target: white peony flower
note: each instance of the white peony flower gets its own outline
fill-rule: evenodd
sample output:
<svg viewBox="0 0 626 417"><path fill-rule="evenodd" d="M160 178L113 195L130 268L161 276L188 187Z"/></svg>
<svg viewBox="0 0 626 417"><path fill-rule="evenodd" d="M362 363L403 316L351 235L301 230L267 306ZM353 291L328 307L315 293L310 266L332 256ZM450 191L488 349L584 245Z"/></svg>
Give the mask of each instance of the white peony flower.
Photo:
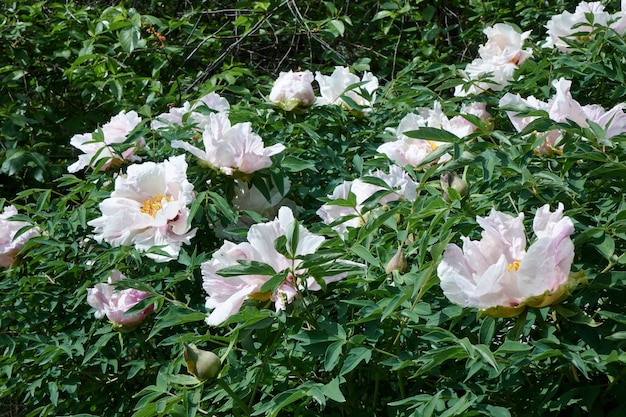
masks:
<svg viewBox="0 0 626 417"><path fill-rule="evenodd" d="M202 264L203 288L207 292L206 307L212 310L205 322L210 325L218 325L238 312L246 299L253 299L261 301L273 300L276 310L283 309L304 289L316 291L322 289L313 277L307 276L307 272L299 267L302 262L298 259L290 260L275 249L274 243L279 237L284 236L293 225L295 221L292 211L286 207L281 207L276 220L251 226L247 236L248 241L237 244L225 241L222 247L212 255L212 259ZM247 275L224 277L218 274L220 270L230 266L236 266L240 260L257 261L269 264L277 273L287 271L287 277L274 292L260 292L261 288L271 277L267 275ZM294 255L295 257L314 253L324 241L324 237L315 235L299 224L299 240ZM328 283L343 279L343 274L323 278Z"/></svg>
<svg viewBox="0 0 626 417"><path fill-rule="evenodd" d="M99 204L102 216L89 222L90 226L94 227L95 239L99 242L105 241L115 247L123 245L132 245L140 251L146 251L157 246L168 255L150 253L146 255L158 262L165 262L177 258L182 244L189 244L196 231L190 230L188 205L194 200L193 185L187 180L186 173L187 165L183 156L177 156L160 163L149 162L129 166L126 174L115 178L115 189L110 196Z"/></svg>
<svg viewBox="0 0 626 417"><path fill-rule="evenodd" d="M609 13L604 10L604 6L599 2L588 2L582 1L576 8L574 14L566 11L558 15L553 16L545 26L547 29L547 38L542 47L547 48L551 48L555 47L560 51L566 53L572 52L566 40L571 40L584 41L589 38L590 34L594 29L593 25L596 25L607 26L611 17ZM588 14L593 15L593 24L592 26L587 17Z"/></svg>
<svg viewBox="0 0 626 417"><path fill-rule="evenodd" d="M379 85L378 80L371 72L365 72L361 79L356 75L351 73L348 67L336 66L334 72L329 76L322 75L318 70L314 79L319 83L321 97L316 98L316 105L342 105L348 107L347 103L340 97L343 95L350 98L358 105L362 107L371 107L371 101L361 96L358 92L362 89L368 92L374 102L375 98L375 91ZM350 86L362 82L366 83L360 87L347 90Z"/></svg>
<svg viewBox="0 0 626 417"><path fill-rule="evenodd" d="M134 155L137 147L132 147L128 149L120 154L110 145L116 144L120 144L126 141L129 133L141 122L141 119L135 111L126 112L122 111L101 127L103 140L94 139L94 135L90 133L74 135L70 140L70 144L85 153L80 155L78 161L68 167L68 172L73 173L78 171L88 166L93 167L102 159L110 159L102 166L102 170L106 170L113 164L122 160L137 161L141 159ZM137 141L137 146L144 147L146 142L142 138Z"/></svg>
<svg viewBox="0 0 626 417"><path fill-rule="evenodd" d="M39 236L39 232L37 228L33 227L16 237L16 235L22 228L32 226L29 222L9 220L12 216L18 215L17 209L11 205L5 207L0 217L0 267L9 268L13 263L16 255L25 245L27 241L34 237Z"/></svg>
<svg viewBox="0 0 626 417"><path fill-rule="evenodd" d="M212 167L219 170L227 175L233 175L237 172L245 174L249 174L272 165L270 157L283 151L286 147L281 144L276 144L266 148L261 137L252 131L251 123L247 122L231 125L226 113L215 113L208 116L208 122L203 132L202 138L205 150L204 151L184 141L175 140L170 144L174 148L180 148L187 151Z"/></svg>
<svg viewBox="0 0 626 417"><path fill-rule="evenodd" d="M318 209L317 214L321 217L325 224L331 224L344 217L352 217L341 223L333 226L333 229L340 233L346 232L349 227L359 227L363 222L364 217L363 208L364 202L377 192L386 189L380 186L366 182L360 179L352 181L345 181L334 189L332 194L326 196L330 201ZM414 201L416 197L416 192L418 185L400 166L392 165L388 175L379 170L372 172L367 176L375 177L383 180L393 191L379 199L377 203L382 205L392 201L403 199L410 201ZM350 193L354 194L357 203L354 207L342 205L333 204L332 200L348 200Z"/></svg>
<svg viewBox="0 0 626 417"><path fill-rule="evenodd" d="M194 125L197 130L201 132L209 122L208 115L202 113L196 110L203 106L216 112L228 112L230 108L228 101L216 93L210 93L191 103L187 100L182 107L172 107L169 112L160 114L151 124L151 128L155 130L168 127L174 125L184 125L184 116L188 115L188 122Z"/></svg>
<svg viewBox="0 0 626 417"><path fill-rule="evenodd" d="M269 99L285 110L290 111L298 107L310 107L314 102L315 98L315 94L313 90L312 83L314 79L313 75L310 71L298 72L288 71L290 72L281 72L278 78L275 82L270 93Z"/></svg>

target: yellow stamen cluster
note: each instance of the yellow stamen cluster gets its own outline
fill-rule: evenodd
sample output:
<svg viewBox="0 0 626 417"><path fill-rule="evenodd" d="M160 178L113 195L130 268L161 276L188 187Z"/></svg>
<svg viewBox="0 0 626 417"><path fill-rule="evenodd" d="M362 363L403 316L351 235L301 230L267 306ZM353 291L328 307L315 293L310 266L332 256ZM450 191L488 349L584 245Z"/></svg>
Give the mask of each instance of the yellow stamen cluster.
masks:
<svg viewBox="0 0 626 417"><path fill-rule="evenodd" d="M438 148L438 144L433 141L429 141L431 140L427 141L433 151L437 149Z"/></svg>
<svg viewBox="0 0 626 417"><path fill-rule="evenodd" d="M273 292L269 291L265 291L267 292L259 292L253 293L248 295L248 298L253 299L259 301L265 301L269 300Z"/></svg>
<svg viewBox="0 0 626 417"><path fill-rule="evenodd" d="M519 268L521 263L519 262L521 261L515 261L508 265L508 271L510 271L514 269L516 271L518 271Z"/></svg>
<svg viewBox="0 0 626 417"><path fill-rule="evenodd" d="M140 210L143 213L148 214L153 217L156 217L157 212L162 209L162 200L164 199L168 202L173 201L169 197L160 194L146 200L143 204Z"/></svg>

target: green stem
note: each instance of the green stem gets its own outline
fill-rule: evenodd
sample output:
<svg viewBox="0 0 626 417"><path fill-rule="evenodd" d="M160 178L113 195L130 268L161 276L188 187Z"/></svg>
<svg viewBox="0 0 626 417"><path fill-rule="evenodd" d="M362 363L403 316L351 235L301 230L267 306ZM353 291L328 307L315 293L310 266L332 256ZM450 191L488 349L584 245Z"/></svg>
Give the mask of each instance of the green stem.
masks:
<svg viewBox="0 0 626 417"><path fill-rule="evenodd" d="M245 414L245 415L250 416L251 412L250 408L245 404L242 400L230 387L223 379L218 379L217 382L228 394L233 400L237 405L239 405Z"/></svg>

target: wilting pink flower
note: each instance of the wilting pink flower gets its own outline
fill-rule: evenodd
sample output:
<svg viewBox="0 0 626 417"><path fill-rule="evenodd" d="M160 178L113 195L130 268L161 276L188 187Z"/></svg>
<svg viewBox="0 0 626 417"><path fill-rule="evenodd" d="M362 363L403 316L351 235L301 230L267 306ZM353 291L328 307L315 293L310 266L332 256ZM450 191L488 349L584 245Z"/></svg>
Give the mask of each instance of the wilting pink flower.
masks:
<svg viewBox="0 0 626 417"><path fill-rule="evenodd" d="M488 81L473 82L468 88L462 85L456 86L454 95L460 97L472 94L478 94L486 90L501 91L513 80L514 71L533 54L530 48L523 49L523 44L530 34L530 31L519 33L510 25L499 23L483 30L488 39L487 42L479 47L479 57L465 67L464 76L466 82L473 81L486 77Z"/></svg>
<svg viewBox="0 0 626 417"><path fill-rule="evenodd" d="M476 126L469 122L461 116L456 116L450 119L443 113L440 102L435 101L432 109L426 108L418 108L418 113L410 113L403 118L395 130L391 129L395 134L398 140L388 142L378 147L377 151L385 155L395 163L401 166L409 165L414 166L420 165L425 158L444 143L436 141L417 139L408 137L403 133L417 130L423 127L430 127L445 130L461 138L467 136L476 130ZM485 121L489 116L484 103L475 103L461 108L461 114L472 114ZM451 159L450 154L443 154L436 162L444 162Z"/></svg>
<svg viewBox="0 0 626 417"><path fill-rule="evenodd" d="M88 290L87 300L90 306L96 309L95 317L99 319L105 316L115 325L124 330L131 330L142 322L154 309L154 305L150 305L141 311L130 314L125 313L138 303L149 296L150 293L134 289L129 289L116 290L115 283L126 278L120 271L113 270L106 283L98 284Z"/></svg>
<svg viewBox="0 0 626 417"><path fill-rule="evenodd" d="M153 120L150 127L154 130L174 125L183 125L185 116L189 119L186 121L195 127L201 133L209 122L208 115L198 111L203 106L215 112L228 112L230 108L229 102L218 94L213 92L202 97L191 103L187 100L182 107L173 107L166 113L162 113Z"/></svg>
<svg viewBox="0 0 626 417"><path fill-rule="evenodd" d="M545 42L542 46L545 48L551 48L555 47L560 51L566 53L571 52L571 49L567 42L575 40L580 41L584 41L588 40L595 25L607 26L611 17L609 13L605 11L604 6L599 2L588 2L582 1L576 8L574 14L566 11L558 15L553 16L545 26L547 29L547 38ZM593 24L589 23L588 15L592 15L593 20Z"/></svg>
<svg viewBox="0 0 626 417"><path fill-rule="evenodd" d="M477 222L483 229L481 241L473 241L463 236L463 250L453 243L446 247L442 260L437 269L442 290L451 301L465 307L474 307L496 316L510 316L521 313L525 306L543 307L551 304L566 294L571 289L570 270L574 255L574 246L570 238L574 228L571 218L563 216L563 205L559 204L558 209L553 213L547 204L537 210L533 223L533 227L537 240L526 249L526 238L523 223L523 212L516 217L493 210L488 217L477 217Z"/></svg>
<svg viewBox="0 0 626 417"><path fill-rule="evenodd" d="M195 229L190 231L188 205L194 200L193 185L187 180L186 173L187 165L182 155L167 160L162 163L148 162L129 166L126 175L118 176L115 181L115 189L110 196L99 204L102 216L87 223L94 228L95 238L98 242L105 241L115 247L123 245L134 245L139 251L146 251L156 246L167 254L148 253L147 256L159 262L164 262L177 258L182 244L189 244L191 238L195 236Z"/></svg>
<svg viewBox="0 0 626 417"><path fill-rule="evenodd" d="M141 122L141 119L135 111L126 112L122 111L101 127L103 139L94 138L94 134L90 133L74 135L70 140L70 144L85 153L80 155L78 161L68 167L68 172L73 173L78 171L88 166L93 167L102 159L110 159L102 166L101 170L106 170L113 164L123 160L134 161L141 160L135 154L136 148L145 146L145 141L141 138L137 140L136 145L120 153L110 145L115 145L120 144L126 141L130 132Z"/></svg>
<svg viewBox="0 0 626 417"><path fill-rule="evenodd" d="M0 216L0 267L8 268L12 265L17 254L32 237L39 236L39 231L28 222L11 220L9 218L18 214L17 209L11 205L4 208L3 212ZM31 227L30 229L16 237L16 235L23 227Z"/></svg>
<svg viewBox="0 0 626 417"><path fill-rule="evenodd" d="M334 189L333 193L327 196L330 201L318 209L317 213L323 220L325 224L331 224L342 218L346 217L346 221L333 226L333 229L341 233L346 232L348 227L359 227L363 222L364 217L363 208L364 202L377 192L385 189L381 186L365 182L360 178L353 181L345 181ZM388 194L378 199L377 203L382 205L392 201L403 199L414 201L416 197L416 192L418 185L400 166L392 165L388 174L384 173L378 169L367 176L382 179L392 191ZM356 202L354 207L349 206L333 204L333 200L348 200L350 193L354 194Z"/></svg>
<svg viewBox="0 0 626 417"><path fill-rule="evenodd" d="M208 122L203 132L202 138L205 150L200 149L186 142L178 140L172 141L171 146L175 148L180 148L187 151L212 167L219 170L227 175L233 175L237 173L249 174L272 165L270 157L283 151L286 147L281 144L276 144L269 147L264 147L262 138L252 131L251 122L238 123L232 126L226 113L215 113L208 116Z"/></svg>
<svg viewBox="0 0 626 417"><path fill-rule="evenodd" d="M269 99L285 110L290 111L298 107L309 107L314 103L315 95L312 85L314 78L313 74L309 70L301 72L281 72L278 78L275 82L270 93Z"/></svg>
<svg viewBox="0 0 626 417"><path fill-rule="evenodd" d="M276 219L270 222L252 225L247 236L248 241L237 244L227 241L215 252L210 260L202 264L203 287L207 294L206 307L212 311L205 321L210 325L217 325L238 312L246 299L252 299L264 301L270 300L274 302L276 310L283 309L304 289L315 291L321 288L313 277L307 276L307 271L300 269L300 259L290 260L276 250L274 243L277 238L285 235L294 224L293 214L289 208L282 206ZM218 270L237 265L239 260L257 261L269 264L277 273L288 270L287 277L274 292L260 292L261 288L271 277L266 275L245 275L230 277L224 277L218 274ZM299 225L299 237L298 244L293 255L300 256L314 253L325 239L308 231L304 226ZM341 274L322 278L328 283L344 278Z"/></svg>
<svg viewBox="0 0 626 417"><path fill-rule="evenodd" d="M332 104L350 107L341 97L343 95L350 98L358 105L366 108L371 106L370 100L360 95L360 90L363 89L372 97L372 102L375 98L375 91L379 85L378 80L371 72L365 72L361 79L356 75L351 73L348 67L336 66L334 72L329 76L324 75L317 71L315 78L319 85L321 97L317 97L316 105L330 105ZM365 82L360 87L349 89L349 87L361 82Z"/></svg>

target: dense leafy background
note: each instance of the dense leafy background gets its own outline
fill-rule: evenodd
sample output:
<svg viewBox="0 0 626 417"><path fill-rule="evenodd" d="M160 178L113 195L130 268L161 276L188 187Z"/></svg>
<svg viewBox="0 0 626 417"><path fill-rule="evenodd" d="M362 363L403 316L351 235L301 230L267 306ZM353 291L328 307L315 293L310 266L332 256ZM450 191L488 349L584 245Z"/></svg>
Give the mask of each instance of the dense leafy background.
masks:
<svg viewBox="0 0 626 417"><path fill-rule="evenodd" d="M474 135L453 144L454 160L447 166L411 172L420 185L416 202L393 202L385 211L373 211L366 224L342 240L314 214L336 185L389 163L375 150L406 113L440 99L447 114L458 112L460 100L451 96L460 69L475 57L486 26L505 21L531 31L534 54L519 70L521 77L508 90L545 100L552 95L550 81L564 76L573 81L572 94L581 104L596 103L608 108L625 100L624 76L626 44L619 36L598 36L566 55L536 47L545 37L544 25L552 15L575 8L573 1L268 1L104 1L66 2L4 1L0 5L0 202L14 204L44 232L29 243L18 266L2 273L0 284L0 415L40 416L275 415L318 416L448 416L623 415L626 367L626 269L626 161L624 136L600 143L592 130L565 124L567 141L562 156L536 156L529 141L516 132L497 105L500 93L481 95L494 119ZM136 110L147 119L213 90L230 100L232 122L249 121L267 143L284 143L288 149L259 178L291 179L289 198L303 208L298 218L313 232L326 235L325 254L364 263L367 270L296 302L285 312L273 312L271 306L249 303L229 325L208 328L199 267L223 242L215 230L234 227L238 214L228 206L235 183L190 161L189 178L198 192L193 225L203 225L192 245L185 246L178 261L158 265L131 249L84 243L93 230L86 223L99 215L98 204L111 192L113 172L66 173L78 152L68 144L75 133L91 132L122 110ZM436 268L446 243L480 235L474 216L487 214L491 208L531 216L541 204L563 202L575 225L576 258L572 269L585 272L588 281L557 307L532 310L514 319L479 318L476 311L451 304L439 289ZM370 69L382 83L372 112L363 117L333 105L294 114L281 112L266 101L278 72L299 68L330 73L335 65L350 66L358 73ZM102 281L113 267L125 272L133 286L153 292L158 309L138 330L120 334L94 315L86 300L86 289ZM187 373L182 357L182 342L192 342L225 358L220 381L200 384ZM444 202L438 180L441 171L456 170L470 184L468 198ZM146 160L162 161L175 153L168 141L150 132L148 122L136 131L147 138ZM407 255L408 272L387 274L384 268L399 248ZM606 2L607 10L618 11L619 3ZM543 118L544 130L553 123Z"/></svg>

